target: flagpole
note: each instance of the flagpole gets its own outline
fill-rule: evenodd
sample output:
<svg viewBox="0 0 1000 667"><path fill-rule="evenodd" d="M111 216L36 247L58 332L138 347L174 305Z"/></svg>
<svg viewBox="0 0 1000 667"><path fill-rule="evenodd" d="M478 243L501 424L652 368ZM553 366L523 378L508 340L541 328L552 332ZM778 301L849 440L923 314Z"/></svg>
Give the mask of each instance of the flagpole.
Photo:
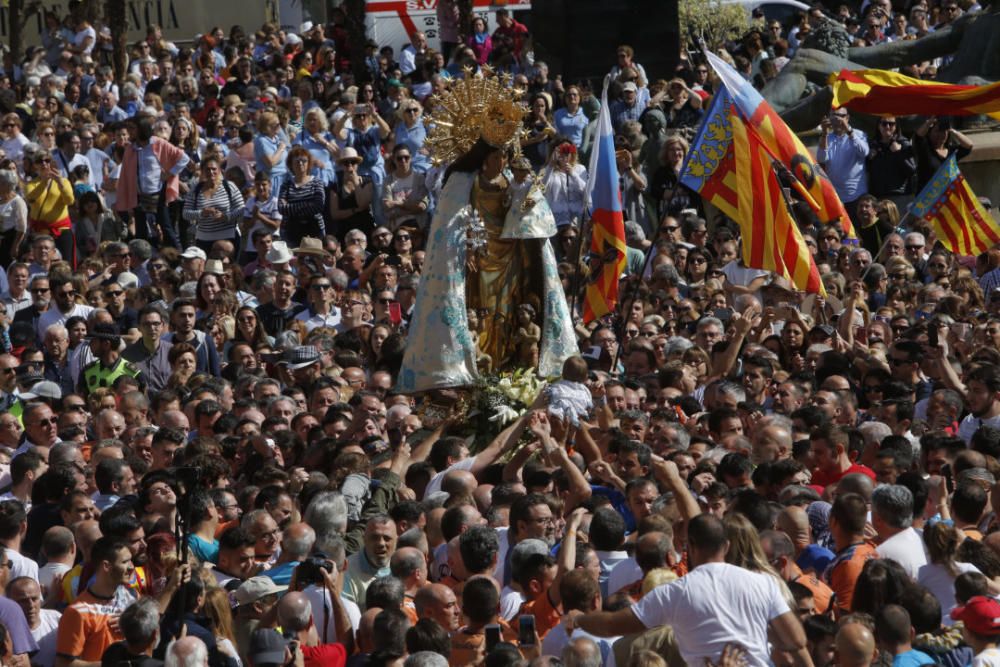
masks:
<svg viewBox="0 0 1000 667"><path fill-rule="evenodd" d="M580 265L580 261L582 250L582 244L587 226L587 221L581 220L576 242L574 254L573 269L573 279L571 291L570 312L572 317L576 318L576 313L577 301L581 286L581 277L582 269Z"/></svg>

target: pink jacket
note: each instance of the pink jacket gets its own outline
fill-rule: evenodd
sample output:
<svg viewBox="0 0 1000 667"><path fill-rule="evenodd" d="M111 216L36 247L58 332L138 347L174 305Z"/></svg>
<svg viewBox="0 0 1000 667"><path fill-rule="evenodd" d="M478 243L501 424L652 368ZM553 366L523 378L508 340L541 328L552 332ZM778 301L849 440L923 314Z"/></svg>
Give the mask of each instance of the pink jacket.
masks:
<svg viewBox="0 0 1000 667"><path fill-rule="evenodd" d="M131 211L138 207L138 163L137 152L134 147L128 146L124 153L121 172L117 185L117 199L115 207L117 211ZM158 137L153 136L150 140L153 151L163 171L168 171L174 167L184 154L183 150ZM172 174L166 182L166 200L168 204L176 200L179 195L179 178Z"/></svg>

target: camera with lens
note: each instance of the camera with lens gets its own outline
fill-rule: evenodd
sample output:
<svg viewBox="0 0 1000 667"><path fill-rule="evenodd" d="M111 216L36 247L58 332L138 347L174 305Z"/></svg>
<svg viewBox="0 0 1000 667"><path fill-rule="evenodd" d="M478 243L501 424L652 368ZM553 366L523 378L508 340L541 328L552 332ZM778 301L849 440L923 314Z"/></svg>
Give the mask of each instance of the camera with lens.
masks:
<svg viewBox="0 0 1000 667"><path fill-rule="evenodd" d="M332 563L326 554L320 553L316 553L301 562L297 569L297 582L301 588L312 584L323 585L324 579L321 570L325 570L329 573L333 573L333 567Z"/></svg>

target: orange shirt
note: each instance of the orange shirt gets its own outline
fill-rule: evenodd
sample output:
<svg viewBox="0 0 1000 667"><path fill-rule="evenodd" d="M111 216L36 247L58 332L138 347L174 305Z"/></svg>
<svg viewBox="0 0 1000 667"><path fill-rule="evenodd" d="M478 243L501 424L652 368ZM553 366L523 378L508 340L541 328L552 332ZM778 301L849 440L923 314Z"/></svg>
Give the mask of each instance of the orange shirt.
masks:
<svg viewBox="0 0 1000 667"><path fill-rule="evenodd" d="M414 597L405 594L402 606L402 611L406 614L410 621L411 626L416 624L419 619L415 608Z"/></svg>
<svg viewBox="0 0 1000 667"><path fill-rule="evenodd" d="M220 522L215 533L215 538L217 539L227 530L231 527L240 525L240 521L241 520L237 519L232 521L226 522Z"/></svg>
<svg viewBox="0 0 1000 667"><path fill-rule="evenodd" d="M833 590L823 582L813 573L804 574L793 562L792 566L796 576L790 581L798 583L806 587L813 593L814 605L816 613L823 614L829 610L833 596Z"/></svg>
<svg viewBox="0 0 1000 667"><path fill-rule="evenodd" d="M122 635L111 631L111 620L119 615L128 605L118 601L119 595L109 599L98 598L88 588L64 611L59 623L56 650L58 655L68 658L99 662L107 648L113 643L122 639Z"/></svg>
<svg viewBox="0 0 1000 667"><path fill-rule="evenodd" d="M839 552L831 562L824 574L824 578L835 595L835 606L837 610L844 612L850 611L853 594L857 580L867 560L877 557L875 546L868 543L858 543L847 547Z"/></svg>
<svg viewBox="0 0 1000 667"><path fill-rule="evenodd" d="M451 634L452 646L449 662L450 667L464 667L477 663L480 649L484 650L485 640L485 630L470 631L467 627L463 627ZM508 623L500 618L498 622L501 628L501 637L503 641L517 644L517 633L513 631Z"/></svg>
<svg viewBox="0 0 1000 667"><path fill-rule="evenodd" d="M517 617L527 614L535 616L535 623L536 631L540 640L544 638L546 634L560 622L562 616L560 612L552 605L548 591L542 593L539 597L533 600L523 603Z"/></svg>

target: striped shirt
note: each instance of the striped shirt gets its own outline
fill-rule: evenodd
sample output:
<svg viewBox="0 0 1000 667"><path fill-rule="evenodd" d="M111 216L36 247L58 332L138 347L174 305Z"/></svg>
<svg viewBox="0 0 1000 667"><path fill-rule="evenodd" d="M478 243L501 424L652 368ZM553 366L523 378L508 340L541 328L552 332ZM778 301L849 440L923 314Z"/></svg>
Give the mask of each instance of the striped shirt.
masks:
<svg viewBox="0 0 1000 667"><path fill-rule="evenodd" d="M232 183L224 180L213 193L209 193L206 188L195 185L187 194L182 214L185 220L197 224L196 239L203 241L228 240L235 237L237 224L242 220L244 213L244 199L238 187ZM222 219L207 219L201 215L205 208L213 208L223 213Z"/></svg>
<svg viewBox="0 0 1000 667"><path fill-rule="evenodd" d="M308 233L317 231L321 235L325 233L325 227L323 215L325 207L325 186L319 178L310 178L306 183L298 184L291 179L283 183L279 197L279 210L283 218L282 225L283 231L292 225L298 227L305 225ZM310 230L310 225L314 225L317 229ZM281 236L288 236L283 232Z"/></svg>

